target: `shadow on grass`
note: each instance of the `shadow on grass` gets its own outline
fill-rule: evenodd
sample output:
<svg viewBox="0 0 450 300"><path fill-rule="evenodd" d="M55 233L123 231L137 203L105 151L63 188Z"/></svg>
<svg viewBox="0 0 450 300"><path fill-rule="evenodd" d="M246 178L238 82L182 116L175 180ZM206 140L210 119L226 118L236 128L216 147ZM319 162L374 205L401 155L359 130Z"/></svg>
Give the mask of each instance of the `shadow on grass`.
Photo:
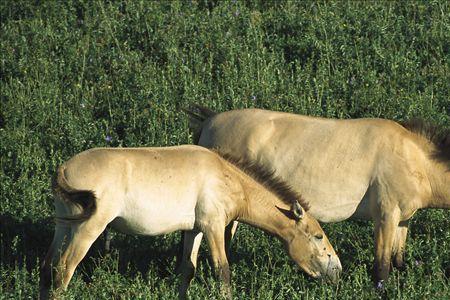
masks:
<svg viewBox="0 0 450 300"><path fill-rule="evenodd" d="M181 232L176 232L168 235L152 237L148 236L138 236L121 234L113 231L113 237L111 241L111 248L113 252L118 252L118 257L119 261L118 268L119 273L123 274L136 275L140 273L144 275L148 273L150 266L156 267L156 273L161 277L165 277L172 276L175 271L176 263L180 261L182 253L182 247L180 246ZM92 257L96 257L103 256L104 251L103 248L104 238L100 237L96 242L96 246L91 248L88 254Z"/></svg>
<svg viewBox="0 0 450 300"><path fill-rule="evenodd" d="M134 236L115 233L111 244L112 250L119 254L112 256L118 259L117 272L125 276L135 276L139 273L145 275L149 272L150 267L154 269L157 275L162 278L173 276L177 262L179 262L181 255L181 231L170 235L154 237ZM54 227L52 217L38 220L26 219L19 220L11 215L0 215L0 254L2 267L13 269L17 266L24 267L30 271L36 268L36 264L42 261L47 251L53 237ZM363 260L358 252L365 248L368 253L373 251L373 239L369 238L368 232L360 236L361 244L355 245L354 241L358 239L355 232L372 231L372 226L367 227L367 222L353 221L346 225L335 224L323 226L330 234L330 238L336 245L339 250L339 255L343 265L345 274L351 271L353 265L363 263L367 265L367 271L371 273L373 261L366 256ZM105 239L101 236L93 245L79 267L83 272L83 277L88 283L93 272L99 265L105 255L103 248ZM254 245L242 245L238 247L235 240L231 245L230 254L230 264L244 264L248 268L253 268L255 263ZM414 223L410 238L423 238L420 233L428 231L417 225L428 221L426 215ZM199 256L199 264L211 266L209 252L203 244ZM442 263L442 268L446 277L450 279L450 262L447 258ZM281 255L287 255L279 244L280 251L275 251ZM434 223L433 229L440 226ZM431 235L437 234L431 231ZM260 257L256 260L265 259Z"/></svg>
<svg viewBox="0 0 450 300"><path fill-rule="evenodd" d="M53 235L53 218L47 218L36 221L29 219L17 220L14 216L7 214L2 214L0 217L0 234L1 244L0 248L1 262L3 266L14 268L17 265L21 267L25 266L29 270L35 267L38 260L41 261L45 255L47 249L51 242Z"/></svg>
<svg viewBox="0 0 450 300"><path fill-rule="evenodd" d="M29 271L35 269L37 264L42 262L52 241L54 232L54 221L51 217L38 220L26 219L20 220L9 214L2 214L0 218L0 255L2 268L13 269L17 266L21 268L25 267ZM152 237L132 236L117 233L113 233L114 237L111 243L112 250L119 254L112 257L118 260L118 273L129 276L140 273L146 275L150 267L156 267L156 273L162 277L172 276L175 270L175 262L181 254L180 242L180 233L176 233L165 236ZM104 238L102 234L92 246L78 268L83 272L84 281L89 281L93 271L98 267L101 260L107 254L104 249Z"/></svg>

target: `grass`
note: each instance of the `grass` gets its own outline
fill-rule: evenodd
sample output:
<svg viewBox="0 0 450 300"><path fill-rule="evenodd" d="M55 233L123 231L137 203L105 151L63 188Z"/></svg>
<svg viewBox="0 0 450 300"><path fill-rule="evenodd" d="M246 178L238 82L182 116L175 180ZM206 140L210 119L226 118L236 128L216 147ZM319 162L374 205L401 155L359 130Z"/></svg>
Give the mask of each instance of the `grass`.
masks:
<svg viewBox="0 0 450 300"><path fill-rule="evenodd" d="M38 289L38 266L52 238L53 230L50 178L58 164L80 151L96 146L117 147L174 145L191 143L188 121L180 109L192 103L200 103L218 111L248 107L255 107L336 118L377 117L399 120L421 117L446 128L450 127L450 6L447 1L382 2L200 1L47 1L7 0L0 3L1 36L0 153L1 218L0 235L0 299L27 299L36 297ZM344 265L343 279L337 286L308 278L293 266L278 241L253 228L241 226L232 247L232 280L235 297L239 299L291 299L354 298L373 299L379 297L373 289L370 274L373 258L372 224L365 222L348 221L324 226ZM161 237L135 237L116 234L113 243L114 252L109 256L102 256L98 241L78 269L65 296L69 299L171 299L175 297L177 280L174 271L179 232ZM448 211L430 210L417 213L412 222L406 257L406 270L393 272L386 289L389 299L441 299L450 297L450 215ZM189 291L194 300L219 297L208 259L208 250L204 246L201 253L199 270Z"/></svg>

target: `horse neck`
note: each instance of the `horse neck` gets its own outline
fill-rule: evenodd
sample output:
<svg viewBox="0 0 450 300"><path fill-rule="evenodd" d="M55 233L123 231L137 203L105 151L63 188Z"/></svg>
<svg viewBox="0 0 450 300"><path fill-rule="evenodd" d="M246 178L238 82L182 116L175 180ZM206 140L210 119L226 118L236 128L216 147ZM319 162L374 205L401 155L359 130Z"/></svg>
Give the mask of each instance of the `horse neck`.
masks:
<svg viewBox="0 0 450 300"><path fill-rule="evenodd" d="M433 160L431 160L428 169L427 174L430 182L432 193L430 201L428 207L435 208L445 208L450 209L450 166L449 162L444 162Z"/></svg>
<svg viewBox="0 0 450 300"><path fill-rule="evenodd" d="M289 206L280 199L277 196L257 182L247 176L242 176L241 185L244 191L246 203L238 214L240 221L259 228L274 235L275 235L283 240L287 241L291 235L293 222L280 211L279 208L289 210Z"/></svg>

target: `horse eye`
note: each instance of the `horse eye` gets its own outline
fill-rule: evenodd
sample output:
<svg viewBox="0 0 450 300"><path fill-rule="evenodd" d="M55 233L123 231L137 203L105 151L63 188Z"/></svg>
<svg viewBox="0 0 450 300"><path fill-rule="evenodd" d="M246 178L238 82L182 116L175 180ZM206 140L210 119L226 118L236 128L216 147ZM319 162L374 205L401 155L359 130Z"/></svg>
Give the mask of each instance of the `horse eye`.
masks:
<svg viewBox="0 0 450 300"><path fill-rule="evenodd" d="M315 238L319 240L323 239L323 235L322 234L318 234L314 236L316 237Z"/></svg>

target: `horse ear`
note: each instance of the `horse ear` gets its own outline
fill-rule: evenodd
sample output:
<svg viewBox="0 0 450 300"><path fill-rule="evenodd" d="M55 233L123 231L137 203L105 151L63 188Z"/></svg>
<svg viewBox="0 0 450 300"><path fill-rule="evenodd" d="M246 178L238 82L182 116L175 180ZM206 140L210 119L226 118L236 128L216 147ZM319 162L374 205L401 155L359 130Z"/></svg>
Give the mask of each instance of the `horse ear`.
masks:
<svg viewBox="0 0 450 300"><path fill-rule="evenodd" d="M303 218L304 214L303 209L297 201L296 202L292 204L291 210L296 220L298 221Z"/></svg>
<svg viewBox="0 0 450 300"><path fill-rule="evenodd" d="M296 221L298 221L304 216L302 207L296 202L297 203L292 204L292 206L290 210L284 209L277 206L276 206L278 210L284 214L287 217Z"/></svg>

